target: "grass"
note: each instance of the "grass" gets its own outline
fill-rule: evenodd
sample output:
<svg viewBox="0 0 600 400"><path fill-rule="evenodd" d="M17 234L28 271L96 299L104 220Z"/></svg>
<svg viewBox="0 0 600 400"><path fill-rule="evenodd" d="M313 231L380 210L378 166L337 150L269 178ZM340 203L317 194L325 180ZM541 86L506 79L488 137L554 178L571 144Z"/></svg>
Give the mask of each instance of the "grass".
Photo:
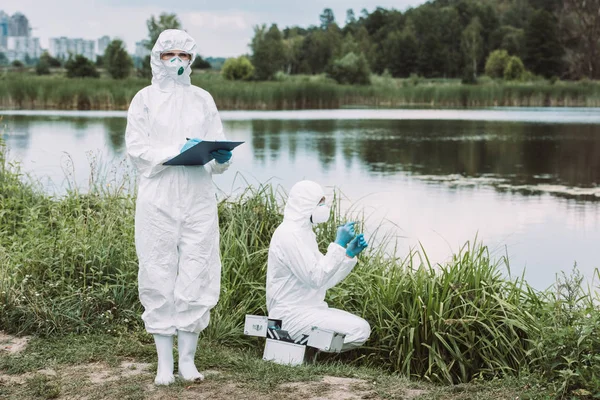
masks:
<svg viewBox="0 0 600 400"><path fill-rule="evenodd" d="M121 398L184 398L211 395L214 399L235 398L249 398L253 395L266 395L287 398L302 398L302 396L292 397L294 390L285 384L307 383L302 386L324 395L326 388L321 382L322 377L329 376L355 379L349 391L356 391L368 398L399 399L415 397L422 399L459 399L538 398L541 393L552 399L553 393L541 383L529 380L512 378L485 382L481 381L452 386L410 381L398 374L388 373L372 367L358 367L335 361L322 361L297 367L282 366L261 361L260 347L256 344L242 350L230 348L202 339L196 359L199 370L217 372L207 375L207 380L201 385L190 386L179 382L168 388L159 388L154 397L151 382L156 369L154 348L149 335L139 332L133 335L116 336L97 334L83 336L69 335L57 338L37 338L32 340L26 350L17 355L0 356L0 370L8 377L26 377L23 384L0 384L0 394L14 400L37 398L48 399L61 397L106 399ZM150 363L148 370L143 374L117 379L120 363L136 361L138 368ZM92 373L112 378L92 385L89 380ZM57 374L47 374L52 370Z"/></svg>
<svg viewBox="0 0 600 400"><path fill-rule="evenodd" d="M507 259L492 260L485 246L476 242L468 243L445 265L430 265L424 249L399 257L382 252L383 247L369 249L351 275L328 293L328 303L361 316L371 323L373 334L364 347L349 353L322 357L323 369L335 364L341 368L374 368L381 373L443 384L487 383L533 376L547 383L548 390L565 398L581 390L591 395L600 395L600 310L595 292L585 290L577 272L558 280L556 286L544 292L533 291L521 278L505 278ZM37 352L33 343L30 358L16 362L3 360L0 369L20 373L41 367L43 360L74 363L77 357L86 362L129 356L147 361L153 354L140 319L141 309L137 296L137 265L133 236L135 195L118 185L108 187L98 180L86 194L74 187L59 199L47 195L21 174L18 165L10 165L0 150L0 329L11 333L36 335L45 348ZM269 185L249 189L241 196L218 203L223 267L220 302L211 314L211 324L203 333L203 341L248 358L232 362L227 368L263 371L260 384L278 385L264 368L280 368L259 365L256 340L242 335L244 314L265 314L265 285L267 250L271 235L281 220L281 208L286 195ZM97 335L122 339L124 348L112 342L111 348L93 347L83 352L72 342L73 354L51 349L54 342L60 349L62 337L76 341ZM322 250L334 238L336 226L345 219L335 201L332 220L321 227L317 236ZM139 339L145 346L130 345L127 338ZM309 368L307 376L321 370L319 365ZM47 387L42 378L31 385ZM239 353L240 349L253 349L254 353Z"/></svg>
<svg viewBox="0 0 600 400"><path fill-rule="evenodd" d="M506 82L483 79L479 85L463 85L457 80L426 80L421 78L395 79L388 77L373 77L373 85L365 86L339 85L324 76L285 76L278 81L262 82L241 82L224 80L217 72L193 74L193 83L209 91L215 99L218 107L223 110L267 110L332 109L347 107L384 108L405 107L452 107L529 106L557 106L600 107L600 83L591 81L550 83L546 81L522 82ZM120 81L104 77L99 79L68 79L58 75L38 76L27 73L5 72L0 78L0 108L7 109L125 110L136 92L150 83L148 79L132 78Z"/></svg>

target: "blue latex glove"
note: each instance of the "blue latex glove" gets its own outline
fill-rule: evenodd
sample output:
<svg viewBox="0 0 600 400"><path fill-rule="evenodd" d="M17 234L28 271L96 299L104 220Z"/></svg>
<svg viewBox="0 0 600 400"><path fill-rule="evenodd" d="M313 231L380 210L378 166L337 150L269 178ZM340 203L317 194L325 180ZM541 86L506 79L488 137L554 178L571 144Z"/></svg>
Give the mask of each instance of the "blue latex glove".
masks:
<svg viewBox="0 0 600 400"><path fill-rule="evenodd" d="M346 251L347 256L353 258L362 252L368 245L367 241L365 239L363 234L362 233L357 236L349 243L347 248Z"/></svg>
<svg viewBox="0 0 600 400"><path fill-rule="evenodd" d="M335 242L339 245L345 248L348 244L356 235L354 228L355 222L349 222L344 225L338 227Z"/></svg>
<svg viewBox="0 0 600 400"><path fill-rule="evenodd" d="M222 150L217 150L210 153L215 159L217 163L222 164L227 162L231 159L232 155L232 151L226 150L220 149Z"/></svg>
<svg viewBox="0 0 600 400"><path fill-rule="evenodd" d="M181 149L180 153L182 153L192 147L201 142L202 140L195 138L194 138L187 140L187 141Z"/></svg>

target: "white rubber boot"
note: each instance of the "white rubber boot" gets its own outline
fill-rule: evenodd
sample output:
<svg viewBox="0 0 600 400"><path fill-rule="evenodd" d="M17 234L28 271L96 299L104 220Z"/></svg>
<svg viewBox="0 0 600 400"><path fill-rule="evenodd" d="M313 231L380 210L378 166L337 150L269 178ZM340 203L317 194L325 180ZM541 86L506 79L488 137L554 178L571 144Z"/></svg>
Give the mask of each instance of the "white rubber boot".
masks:
<svg viewBox="0 0 600 400"><path fill-rule="evenodd" d="M194 360L199 334L191 332L178 331L178 342L179 364L178 362L179 370L179 377L187 381L201 381L205 378L196 368Z"/></svg>
<svg viewBox="0 0 600 400"><path fill-rule="evenodd" d="M174 367L173 350L173 336L162 335L154 334L154 338L156 346L158 358L158 363L157 374L154 381L155 385L168 385L174 383L175 379L173 372Z"/></svg>

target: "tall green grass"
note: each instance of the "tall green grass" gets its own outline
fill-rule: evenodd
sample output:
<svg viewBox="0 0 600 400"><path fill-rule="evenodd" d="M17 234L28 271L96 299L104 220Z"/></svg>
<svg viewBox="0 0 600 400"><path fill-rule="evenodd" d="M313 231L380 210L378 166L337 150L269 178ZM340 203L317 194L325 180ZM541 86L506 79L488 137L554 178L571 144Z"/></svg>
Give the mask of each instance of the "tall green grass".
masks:
<svg viewBox="0 0 600 400"><path fill-rule="evenodd" d="M551 84L545 81L514 83L486 81L478 85L463 85L458 81L445 81L403 80L384 78L374 79L374 84L369 86L340 85L322 76L310 77L292 77L280 81L264 82L237 82L224 80L218 73L199 73L192 76L193 83L209 91L214 97L219 108L223 110L267 110L332 109L343 107L406 107L410 106L449 107L532 106L575 106L600 107L600 82L558 82ZM69 79L59 76L37 76L24 73L6 73L0 76L0 108L9 109L125 110L136 92L149 84L149 80L137 78L114 80L108 78L92 79Z"/></svg>
<svg viewBox="0 0 600 400"><path fill-rule="evenodd" d="M372 326L372 336L363 348L336 357L346 361L380 366L409 376L449 383L534 371L564 387L565 393L578 388L600 391L597 357L600 344L600 312L591 292L581 292L582 281L571 284L566 292L575 294L565 301L563 291L536 292L521 279L507 279L502 261L493 261L484 245L468 242L446 265L430 265L424 250L397 257L385 253L382 247L369 249L351 275L328 293L329 304L363 316ZM0 329L13 333L48 335L97 332L124 333L143 329L137 291L137 265L133 236L135 195L121 187L110 189L101 184L93 185L87 194L74 189L59 198L48 196L22 176L17 165L10 165L0 151ZM256 341L242 335L244 315L250 313L265 314L265 283L268 245L272 234L282 219L280 212L286 195L269 184L249 189L238 197L220 202L219 211L223 267L220 301L212 313L210 326L203 332L204 339L231 346L256 346ZM335 201L334 218L317 232L322 250L334 238L336 225L344 219Z"/></svg>

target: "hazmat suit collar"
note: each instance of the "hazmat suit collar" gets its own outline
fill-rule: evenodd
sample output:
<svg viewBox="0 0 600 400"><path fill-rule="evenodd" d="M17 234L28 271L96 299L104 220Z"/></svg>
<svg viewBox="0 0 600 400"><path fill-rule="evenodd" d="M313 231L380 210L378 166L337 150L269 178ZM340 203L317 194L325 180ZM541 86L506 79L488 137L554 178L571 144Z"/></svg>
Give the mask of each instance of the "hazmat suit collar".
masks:
<svg viewBox="0 0 600 400"><path fill-rule="evenodd" d="M162 32L159 36L151 52L152 85L158 86L161 91L173 91L179 86L187 86L191 85L190 75L192 71L191 66L196 56L196 51L197 45L193 38L186 32L182 30L169 29ZM184 73L176 80L170 76L160 58L160 54L169 50L181 50L191 54L191 58L189 66L185 68Z"/></svg>
<svg viewBox="0 0 600 400"><path fill-rule="evenodd" d="M310 220L312 213L321 199L324 195L324 191L318 183L310 181L302 181L295 184L290 191L287 203L284 212L284 222L288 223L292 223L301 227L311 229L311 222Z"/></svg>

